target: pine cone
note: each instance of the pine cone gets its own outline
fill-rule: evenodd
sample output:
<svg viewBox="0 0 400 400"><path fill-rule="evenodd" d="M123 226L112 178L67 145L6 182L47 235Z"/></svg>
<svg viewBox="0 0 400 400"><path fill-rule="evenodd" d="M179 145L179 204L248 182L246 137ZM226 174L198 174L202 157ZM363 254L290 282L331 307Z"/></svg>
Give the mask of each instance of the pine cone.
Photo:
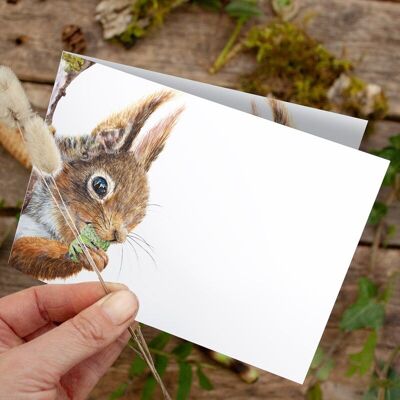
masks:
<svg viewBox="0 0 400 400"><path fill-rule="evenodd" d="M86 49L86 40L82 31L80 27L76 25L67 25L63 28L62 35L62 40L64 45L64 49L74 53L78 53L82 54Z"/></svg>

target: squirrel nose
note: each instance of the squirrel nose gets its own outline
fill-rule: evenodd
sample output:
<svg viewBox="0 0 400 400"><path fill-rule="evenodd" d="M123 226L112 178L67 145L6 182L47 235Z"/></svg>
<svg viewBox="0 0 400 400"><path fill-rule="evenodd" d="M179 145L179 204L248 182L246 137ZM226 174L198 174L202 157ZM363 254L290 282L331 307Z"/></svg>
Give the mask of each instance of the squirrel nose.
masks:
<svg viewBox="0 0 400 400"><path fill-rule="evenodd" d="M127 233L126 229L122 228L120 229L115 229L114 232L113 237L114 235L114 240L119 243L121 243L125 241L126 239Z"/></svg>

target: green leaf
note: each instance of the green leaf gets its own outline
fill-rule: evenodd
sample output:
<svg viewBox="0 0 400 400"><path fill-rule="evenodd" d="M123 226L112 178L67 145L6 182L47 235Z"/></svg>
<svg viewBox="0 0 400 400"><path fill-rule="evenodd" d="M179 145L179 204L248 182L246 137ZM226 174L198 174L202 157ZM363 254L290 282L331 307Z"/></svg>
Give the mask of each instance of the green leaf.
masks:
<svg viewBox="0 0 400 400"><path fill-rule="evenodd" d="M179 360L184 360L188 357L191 352L193 348L193 344L189 342L184 342L182 343L181 343L174 348L172 352Z"/></svg>
<svg viewBox="0 0 400 400"><path fill-rule="evenodd" d="M149 344L149 348L151 348L157 350L163 350L170 340L171 339L171 335L168 333L164 332L160 332L157 336L152 339Z"/></svg>
<svg viewBox="0 0 400 400"><path fill-rule="evenodd" d="M393 400L400 399L400 377L392 367L389 371L388 376L388 384L385 395L385 400Z"/></svg>
<svg viewBox="0 0 400 400"><path fill-rule="evenodd" d="M391 161L383 181L383 186L389 186L394 184L397 174L400 173L400 150L398 147L398 141L399 141L398 137L394 137L389 140L394 145L385 148L381 150L376 150L371 153L384 158L385 158Z"/></svg>
<svg viewBox="0 0 400 400"><path fill-rule="evenodd" d="M150 375L146 380L143 387L141 395L141 400L149 400L153 398L154 393L157 386L157 382L153 376L154 375ZM167 356L157 355L154 362L155 363L155 367L161 377L163 376L166 370L168 364L168 360Z"/></svg>
<svg viewBox="0 0 400 400"><path fill-rule="evenodd" d="M378 291L377 288L376 284L366 277L361 277L358 282L359 288L358 299L364 301L368 300L371 298L376 297Z"/></svg>
<svg viewBox="0 0 400 400"><path fill-rule="evenodd" d="M364 304L355 304L349 307L344 313L341 320L340 325L341 329L345 331L351 331L362 328L368 328L379 329L383 324L385 310L384 309L384 304L378 303L374 300L371 300Z"/></svg>
<svg viewBox="0 0 400 400"><path fill-rule="evenodd" d="M394 238L394 235L395 237L397 231L396 226L397 225L392 224L387 226L385 235L383 239L382 246L386 248L389 244L390 239Z"/></svg>
<svg viewBox="0 0 400 400"><path fill-rule="evenodd" d="M324 350L319 346L318 347L315 353L311 364L310 369L314 369L318 368L322 361L323 361L325 354Z"/></svg>
<svg viewBox="0 0 400 400"><path fill-rule="evenodd" d="M377 335L375 331L372 331L369 335L361 351L357 353L351 354L349 355L349 359L350 365L347 371L347 376L351 376L357 373L361 376L365 375L372 367L374 362L374 358L377 341Z"/></svg>
<svg viewBox="0 0 400 400"><path fill-rule="evenodd" d="M137 356L136 356L131 364L129 371L129 375L130 377L137 376L141 375L146 369L147 365L146 363L141 357Z"/></svg>
<svg viewBox="0 0 400 400"><path fill-rule="evenodd" d="M113 392L112 392L108 398L108 400L116 400L120 398L125 395L128 384L124 383L123 383Z"/></svg>
<svg viewBox="0 0 400 400"><path fill-rule="evenodd" d="M359 286L358 297L355 303L346 309L342 316L340 323L340 328L345 331L351 331L362 328L368 328L379 329L383 324L385 311L384 306L381 302L378 302L376 298L377 294L377 288L375 284L367 278L364 277L359 280Z"/></svg>
<svg viewBox="0 0 400 400"><path fill-rule="evenodd" d="M372 225L376 225L380 222L382 218L386 216L388 211L388 207L384 203L376 201L372 209L368 219L368 224Z"/></svg>
<svg viewBox="0 0 400 400"><path fill-rule="evenodd" d="M310 367L310 371L315 371L317 377L320 381L324 381L329 377L330 373L334 367L334 361L331 357L327 358L324 351L321 347L318 347L315 354Z"/></svg>
<svg viewBox="0 0 400 400"><path fill-rule="evenodd" d="M323 400L323 395L321 387L319 382L318 382L312 386L307 390L306 397L307 400Z"/></svg>
<svg viewBox="0 0 400 400"><path fill-rule="evenodd" d="M199 384L200 387L205 390L209 391L213 389L214 388L212 383L206 375L200 365L198 365L196 371L197 376Z"/></svg>
<svg viewBox="0 0 400 400"><path fill-rule="evenodd" d="M252 17L262 15L262 12L257 3L257 0L231 0L224 10L228 13L228 15L234 18L248 19Z"/></svg>
<svg viewBox="0 0 400 400"><path fill-rule="evenodd" d="M400 134L396 135L395 135L389 138L390 143L395 149L400 150Z"/></svg>
<svg viewBox="0 0 400 400"><path fill-rule="evenodd" d="M192 367L189 363L185 362L181 362L180 361L179 366L178 388L177 393L176 400L184 400L188 399L190 394L192 382Z"/></svg>
<svg viewBox="0 0 400 400"><path fill-rule="evenodd" d="M334 367L334 361L332 358L328 358L317 370L316 376L320 381L324 381L327 380L330 374Z"/></svg>

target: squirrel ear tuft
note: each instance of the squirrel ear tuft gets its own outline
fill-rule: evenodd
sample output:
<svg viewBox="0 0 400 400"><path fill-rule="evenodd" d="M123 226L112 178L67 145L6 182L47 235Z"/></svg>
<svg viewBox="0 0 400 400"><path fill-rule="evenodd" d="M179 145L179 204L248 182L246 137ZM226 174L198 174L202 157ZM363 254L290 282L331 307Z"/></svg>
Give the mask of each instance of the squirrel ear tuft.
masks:
<svg viewBox="0 0 400 400"><path fill-rule="evenodd" d="M152 163L157 157L163 149L167 139L176 123L178 118L184 109L183 106L178 109L162 120L150 129L137 145L135 145L133 150L136 160L143 166L146 171L148 171Z"/></svg>
<svg viewBox="0 0 400 400"><path fill-rule="evenodd" d="M127 151L131 150L134 140L147 120L156 109L164 103L173 97L174 93L171 91L164 90L148 96L131 105L119 112L112 114L95 127L91 134L97 140L105 146L106 150L111 151Z"/></svg>

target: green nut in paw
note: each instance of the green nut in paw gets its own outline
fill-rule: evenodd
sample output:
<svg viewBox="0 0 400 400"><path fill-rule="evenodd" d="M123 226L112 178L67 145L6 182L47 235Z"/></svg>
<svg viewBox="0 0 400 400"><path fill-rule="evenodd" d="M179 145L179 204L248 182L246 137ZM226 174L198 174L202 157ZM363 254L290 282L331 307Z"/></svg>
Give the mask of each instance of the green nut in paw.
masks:
<svg viewBox="0 0 400 400"><path fill-rule="evenodd" d="M80 233L78 238L74 239L70 244L68 253L70 258L75 262L78 262L79 255L83 253L84 250L82 248L81 243L85 245L88 248L100 248L106 252L110 245L109 241L102 240L96 233L94 229L91 224L87 224Z"/></svg>

